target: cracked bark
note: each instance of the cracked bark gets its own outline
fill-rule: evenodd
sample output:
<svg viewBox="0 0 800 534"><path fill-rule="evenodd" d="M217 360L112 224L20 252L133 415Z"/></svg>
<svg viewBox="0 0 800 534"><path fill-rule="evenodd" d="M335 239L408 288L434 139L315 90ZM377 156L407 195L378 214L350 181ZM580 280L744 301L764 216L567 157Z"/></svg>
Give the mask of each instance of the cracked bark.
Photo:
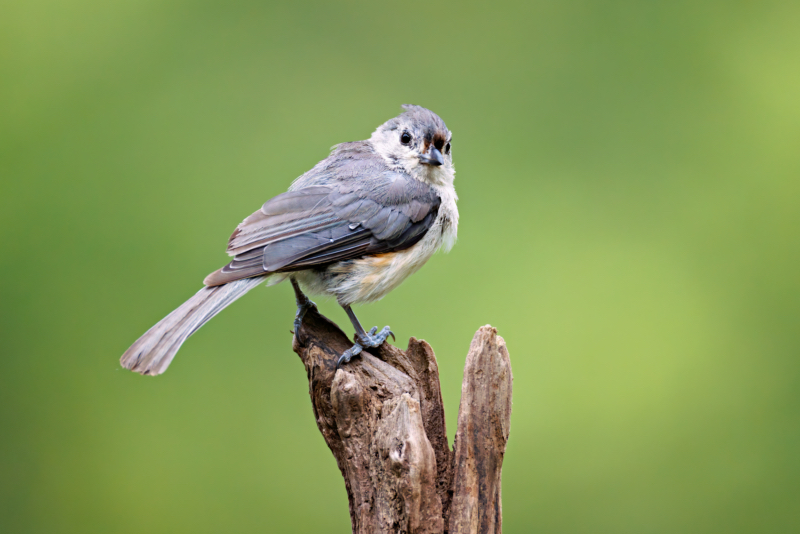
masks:
<svg viewBox="0 0 800 534"><path fill-rule="evenodd" d="M338 356L352 345L347 336L331 321L313 309L306 314L292 345L306 367L313 410L318 427L335 458L344 480L349 502L352 530L356 534L389 533L429 534L440 533L501 533L501 467L508 437L511 407L512 373L505 343L492 326L481 327L474 336L466 360L456 436L453 451L448 444L437 363L433 350L425 341L411 338L406 351L385 343L379 348L366 350L337 371L335 367Z"/></svg>

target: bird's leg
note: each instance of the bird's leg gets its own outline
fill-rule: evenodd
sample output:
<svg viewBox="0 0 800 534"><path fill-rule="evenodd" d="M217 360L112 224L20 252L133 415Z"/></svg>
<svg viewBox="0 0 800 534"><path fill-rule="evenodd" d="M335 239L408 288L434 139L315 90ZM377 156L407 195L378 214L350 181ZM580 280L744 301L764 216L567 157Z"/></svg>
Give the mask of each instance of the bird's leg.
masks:
<svg viewBox="0 0 800 534"><path fill-rule="evenodd" d="M294 332L301 344L305 344L300 338L300 329L302 325L303 318L309 309L316 309L315 303L308 298L302 291L296 279L292 276L290 279L295 293L297 309L294 324Z"/></svg>
<svg viewBox="0 0 800 534"><path fill-rule="evenodd" d="M356 341L354 346L343 353L337 363L337 369L343 363L348 363L352 357L360 353L365 348L371 348L381 346L390 335L394 339L396 338L388 326L384 327L380 332L377 332L377 326L372 328L369 332L365 332L354 312L349 305L342 305L350 320L355 330Z"/></svg>

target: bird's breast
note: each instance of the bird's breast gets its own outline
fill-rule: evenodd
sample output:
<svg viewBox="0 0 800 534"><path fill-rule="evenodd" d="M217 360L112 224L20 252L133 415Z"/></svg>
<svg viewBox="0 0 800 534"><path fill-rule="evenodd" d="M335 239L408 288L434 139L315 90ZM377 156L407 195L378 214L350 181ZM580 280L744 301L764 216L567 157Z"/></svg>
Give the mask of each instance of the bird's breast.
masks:
<svg viewBox="0 0 800 534"><path fill-rule="evenodd" d="M409 276L421 268L444 242L445 234L449 236L452 232L452 223L445 220L441 211L436 222L419 242L405 250L375 255L332 265L327 269L333 283L327 291L336 295L338 301L343 304L370 302L379 300L398 286Z"/></svg>

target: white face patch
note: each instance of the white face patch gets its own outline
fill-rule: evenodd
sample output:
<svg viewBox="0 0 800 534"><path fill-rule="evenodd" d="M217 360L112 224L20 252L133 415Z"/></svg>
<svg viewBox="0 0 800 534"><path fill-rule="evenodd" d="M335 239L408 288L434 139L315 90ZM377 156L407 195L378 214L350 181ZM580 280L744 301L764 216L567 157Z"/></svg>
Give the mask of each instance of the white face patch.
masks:
<svg viewBox="0 0 800 534"><path fill-rule="evenodd" d="M386 162L389 167L403 171L418 180L435 185L452 185L454 180L454 171L451 154L444 155L444 165L437 166L420 163L420 151L419 140L414 140L410 146L403 145L399 139L403 131L411 131L410 127L403 128L403 124L394 129L384 129L380 127L371 135L370 142L375 150Z"/></svg>

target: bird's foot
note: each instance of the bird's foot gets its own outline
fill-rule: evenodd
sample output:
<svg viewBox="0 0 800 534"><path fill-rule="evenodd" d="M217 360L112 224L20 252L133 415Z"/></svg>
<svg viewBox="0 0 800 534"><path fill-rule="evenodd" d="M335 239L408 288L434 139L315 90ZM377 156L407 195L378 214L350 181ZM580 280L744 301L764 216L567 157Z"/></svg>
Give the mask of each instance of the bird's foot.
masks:
<svg viewBox="0 0 800 534"><path fill-rule="evenodd" d="M354 346L344 352L340 357L337 362L336 369L338 370L341 365L345 363L349 363L352 357L357 355L362 352L363 348L357 341Z"/></svg>
<svg viewBox="0 0 800 534"><path fill-rule="evenodd" d="M377 347L384 343L389 336L396 341L395 337L389 326L385 326L381 331L377 333L377 326L370 329L370 331L363 337L356 340L364 347L368 347L372 348Z"/></svg>
<svg viewBox="0 0 800 534"><path fill-rule="evenodd" d="M387 325L379 333L376 326L362 336L357 335L355 344L341 355L337 363L337 369L344 363L349 363L352 357L358 355L365 348L374 348L383 344L390 335L396 341L394 334Z"/></svg>
<svg viewBox="0 0 800 534"><path fill-rule="evenodd" d="M297 309L294 324L294 333L300 343L304 345L305 343L300 337L300 331L305 314L312 309L317 310L315 303L308 298L302 291L294 278L290 279L295 292Z"/></svg>
<svg viewBox="0 0 800 534"><path fill-rule="evenodd" d="M308 311L312 309L316 310L317 308L314 302L306 298L305 302L302 303L298 302L296 314L294 322L294 333L300 341L300 337L299 333L302 325L303 318ZM301 339L301 343L305 344L304 343Z"/></svg>

